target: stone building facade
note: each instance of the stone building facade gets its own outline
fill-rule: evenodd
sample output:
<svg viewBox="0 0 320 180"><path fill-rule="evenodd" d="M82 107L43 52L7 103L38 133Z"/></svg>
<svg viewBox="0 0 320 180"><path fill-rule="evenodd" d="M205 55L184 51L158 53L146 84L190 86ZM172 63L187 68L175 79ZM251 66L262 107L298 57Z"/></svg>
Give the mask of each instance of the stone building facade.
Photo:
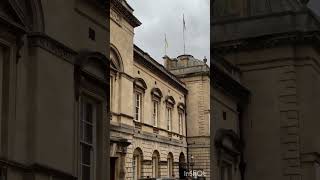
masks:
<svg viewBox="0 0 320 180"><path fill-rule="evenodd" d="M194 170L200 170L205 173L206 178L210 179L210 74L210 70L208 65L206 64L207 60L199 60L190 55L182 55L176 58L170 58L167 56L164 57L164 66L172 73L185 83L188 90L188 94L186 102L186 111L187 137L188 153L189 169Z"/></svg>
<svg viewBox="0 0 320 180"><path fill-rule="evenodd" d="M137 18L132 14L133 10L126 1L112 0L110 11L110 45L111 74L110 81L111 113L112 117L110 122L111 126L110 142L111 170L111 179L117 180L122 179L134 180L142 178L153 177L182 177L186 167L187 157L186 128L185 118L186 110L186 99L188 92L185 84L156 61L133 43L134 33L134 28L141 24Z"/></svg>
<svg viewBox="0 0 320 180"><path fill-rule="evenodd" d="M280 180L287 179L314 180L319 179L319 140L318 121L319 113L318 109L319 99L319 62L320 58L319 49L319 35L320 31L319 6L309 6L318 4L318 1L282 0L243 0L239 1L231 0L227 1L215 0L214 7L212 28L214 32L212 39L212 53L221 57L216 63L225 61L240 71L239 83L250 91L249 101L239 108L239 132L238 137L242 143L239 166L240 174L237 178L249 180L257 179L266 180ZM224 177L221 172L224 166L218 164L218 178L222 179ZM235 170L230 175L236 175ZM216 133L213 137L217 137Z"/></svg>
<svg viewBox="0 0 320 180"><path fill-rule="evenodd" d="M29 0L0 0L0 180L69 180L108 179L107 172L109 168L107 147L108 143L108 103L108 74L109 61L106 55L106 41L109 28L106 23L105 5L95 0L91 1L83 0L59 0L51 1Z"/></svg>

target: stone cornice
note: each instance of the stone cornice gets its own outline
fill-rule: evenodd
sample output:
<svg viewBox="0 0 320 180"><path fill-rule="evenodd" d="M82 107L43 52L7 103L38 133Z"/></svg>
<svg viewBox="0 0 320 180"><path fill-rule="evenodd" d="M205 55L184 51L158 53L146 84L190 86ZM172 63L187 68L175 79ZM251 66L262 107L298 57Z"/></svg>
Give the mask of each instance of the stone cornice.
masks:
<svg viewBox="0 0 320 180"><path fill-rule="evenodd" d="M247 103L248 99L249 99L250 91L248 90L238 82L233 79L215 65L213 64L211 67L212 74L214 74L213 79L211 82L212 83L214 88L221 89L222 89L223 92L228 94L233 97L237 98L238 102L244 104L242 103Z"/></svg>
<svg viewBox="0 0 320 180"><path fill-rule="evenodd" d="M22 26L22 25L15 22L11 20L10 19L0 15L0 22L1 26L7 27L8 28L12 31L16 33L23 34L25 34L27 31L26 27Z"/></svg>
<svg viewBox="0 0 320 180"><path fill-rule="evenodd" d="M121 14L129 23L131 25L134 27L137 27L141 25L142 23L131 13L133 12L131 12L122 4L122 0L110 0L110 4L111 8L112 9Z"/></svg>
<svg viewBox="0 0 320 180"><path fill-rule="evenodd" d="M58 178L74 180L78 178L74 176L73 175L66 172L60 171L62 170L55 169L51 167L35 163L36 164L28 165L18 162L9 160L1 159L0 160L0 166L11 167L24 172L32 173L32 174L36 172L48 175L53 175Z"/></svg>
<svg viewBox="0 0 320 180"><path fill-rule="evenodd" d="M260 37L243 39L218 43L214 43L213 46L213 53L217 53L223 55L225 54L238 52L257 49L270 48L282 45L292 45L307 44L311 44L319 50L320 50L320 31L314 31L304 32L298 31L294 31L292 32L282 33L263 36Z"/></svg>
<svg viewBox="0 0 320 180"><path fill-rule="evenodd" d="M213 30L216 34L212 38L212 46L215 52L213 53L220 53L218 52L228 53L241 50L247 50L259 48L268 48L276 46L280 44L297 43L305 42L311 40L312 42L319 41L320 20L310 9L305 9L298 11L288 11L282 12L242 18L237 18L227 21L215 22L211 24Z"/></svg>
<svg viewBox="0 0 320 180"><path fill-rule="evenodd" d="M167 70L160 64L147 55L146 54L146 53L136 46L134 46L134 61L138 63L153 72L165 81L167 82L174 87L186 94L188 93L188 91L184 86L185 84L181 81L173 74Z"/></svg>
<svg viewBox="0 0 320 180"><path fill-rule="evenodd" d="M45 34L39 33L33 33L28 35L29 43L30 46L33 47L39 47L63 59L73 64L76 63L73 61L75 61L74 57L78 54L77 52L66 46L54 39L50 37Z"/></svg>

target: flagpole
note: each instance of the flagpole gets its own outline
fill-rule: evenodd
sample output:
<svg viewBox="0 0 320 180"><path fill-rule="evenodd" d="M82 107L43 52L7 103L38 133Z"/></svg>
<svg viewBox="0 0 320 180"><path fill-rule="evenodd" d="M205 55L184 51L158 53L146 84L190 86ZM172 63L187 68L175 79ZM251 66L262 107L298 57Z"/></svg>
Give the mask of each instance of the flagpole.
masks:
<svg viewBox="0 0 320 180"><path fill-rule="evenodd" d="M184 56L185 54L185 26L184 13L183 16L183 40L184 52Z"/></svg>
<svg viewBox="0 0 320 180"><path fill-rule="evenodd" d="M165 40L164 44L165 48L164 46L165 51L165 55L167 55L166 50L166 45L167 47L166 42L166 34L164 34L165 36Z"/></svg>
<svg viewBox="0 0 320 180"><path fill-rule="evenodd" d="M165 34L164 33L165 37L164 41L165 39L164 44L165 48L164 46L165 50L165 55L167 55L168 42L166 37L166 33Z"/></svg>

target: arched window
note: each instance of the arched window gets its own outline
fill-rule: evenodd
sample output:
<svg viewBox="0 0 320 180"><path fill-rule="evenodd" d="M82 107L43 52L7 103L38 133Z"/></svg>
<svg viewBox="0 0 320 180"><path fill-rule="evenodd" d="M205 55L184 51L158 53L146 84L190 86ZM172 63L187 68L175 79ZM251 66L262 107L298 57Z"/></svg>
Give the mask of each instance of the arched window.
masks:
<svg viewBox="0 0 320 180"><path fill-rule="evenodd" d="M123 72L123 65L121 57L119 52L115 46L111 44L110 51L110 107L111 113L113 110L113 106L112 106L114 102L115 88L117 86L115 86L118 74L118 72Z"/></svg>
<svg viewBox="0 0 320 180"><path fill-rule="evenodd" d="M137 180L141 178L142 174L141 172L142 168L142 164L143 156L142 150L140 148L136 148L133 153L132 166L132 171L133 175L132 173L133 180Z"/></svg>
<svg viewBox="0 0 320 180"><path fill-rule="evenodd" d="M159 108L162 96L162 93L160 89L158 88L153 88L151 92L152 98L152 103L153 107L152 116L153 125L154 127L158 127L158 124L160 117L159 118L160 112L160 108Z"/></svg>
<svg viewBox="0 0 320 180"><path fill-rule="evenodd" d="M186 163L185 156L182 151L179 156L179 178L182 179L186 177L186 172L185 174L186 170Z"/></svg>
<svg viewBox="0 0 320 180"><path fill-rule="evenodd" d="M172 177L173 175L173 154L170 152L167 157L167 163L168 177Z"/></svg>
<svg viewBox="0 0 320 180"><path fill-rule="evenodd" d="M160 176L159 170L160 168L159 163L160 159L160 155L158 151L156 149L153 153L152 158L152 177L155 178Z"/></svg>
<svg viewBox="0 0 320 180"><path fill-rule="evenodd" d="M185 126L184 127L185 122L184 124L185 116L185 105L183 103L179 103L177 107L178 107L178 112L179 128L179 133L180 135L184 135L184 128Z"/></svg>
<svg viewBox="0 0 320 180"><path fill-rule="evenodd" d="M108 81L106 71L109 72L108 69L109 64L108 60L104 55L97 52L85 52L79 52L79 54L76 58L75 71L75 83L76 87L75 89L76 99L78 103L79 111L78 120L79 130L78 134L79 134L79 180L87 180L100 179L104 176L101 172L105 167L99 162L105 156L104 152L100 151L98 147L104 147L105 143L104 138L107 134L104 130L107 125L105 121L102 120L107 116L108 100Z"/></svg>
<svg viewBox="0 0 320 180"><path fill-rule="evenodd" d="M147 86L144 80L140 78L136 78L134 81L134 115L134 120L138 122L142 122L143 114L143 102L145 90L147 89Z"/></svg>
<svg viewBox="0 0 320 180"><path fill-rule="evenodd" d="M167 126L167 130L170 131L172 130L172 114L173 108L175 104L175 101L173 97L171 96L167 96L166 99L166 116Z"/></svg>
<svg viewBox="0 0 320 180"><path fill-rule="evenodd" d="M121 57L119 52L115 46L111 44L110 51L110 59L111 61L110 68L112 71L123 72L123 65Z"/></svg>

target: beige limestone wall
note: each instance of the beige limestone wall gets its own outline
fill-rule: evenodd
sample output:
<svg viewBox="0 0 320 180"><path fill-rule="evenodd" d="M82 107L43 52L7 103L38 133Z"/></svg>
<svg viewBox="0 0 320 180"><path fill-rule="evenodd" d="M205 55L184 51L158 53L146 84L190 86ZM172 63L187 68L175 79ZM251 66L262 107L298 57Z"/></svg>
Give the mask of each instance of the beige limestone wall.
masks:
<svg viewBox="0 0 320 180"><path fill-rule="evenodd" d="M174 175L175 177L179 177L179 169L178 171L179 166L178 165L180 153L182 153L186 156L186 145L184 144L178 145L172 145L164 143L157 142L155 141L151 141L139 138L134 138L132 139L133 143L128 148L128 152L126 156L126 168L127 172L126 177L127 180L131 180L132 178L132 154L134 150L134 149L139 148L143 151L143 160L147 162L143 162L142 177L148 177L146 176L152 177L152 170L150 162L152 159L152 155L155 150L157 150L160 154L160 173L161 177L168 177L167 170L167 157L169 153L173 153L174 163Z"/></svg>
<svg viewBox="0 0 320 180"><path fill-rule="evenodd" d="M191 154L194 158L194 169L206 171L206 177L210 179L210 78L206 75L202 76L201 75L197 76L193 76L180 79L185 83L188 90L188 94L186 103L187 111L187 139L189 152L188 157L190 163Z"/></svg>
<svg viewBox="0 0 320 180"><path fill-rule="evenodd" d="M207 76L194 76L196 77L182 78L180 79L185 83L188 90L188 95L186 100L187 112L187 127L188 137L199 136L209 136L210 132L210 127L209 129L210 124L209 120L210 108L210 78Z"/></svg>
<svg viewBox="0 0 320 180"><path fill-rule="evenodd" d="M150 125L153 125L152 118L152 111L153 111L151 90L154 88L158 88L162 91L163 96L160 103L159 112L160 114L158 127L167 130L167 120L165 115L166 105L165 98L168 96L172 96L176 102L172 112L172 128L171 132L179 134L179 123L178 110L177 106L179 102L185 104L185 95L180 91L173 87L165 80L159 77L149 70L136 63L134 65L134 77L141 78L146 82L148 88L145 92L144 97L144 103L143 108L144 106L143 118L143 122ZM186 122L185 121L186 118L184 116L182 126L183 124L183 134L180 135L185 135L186 130L185 129Z"/></svg>

